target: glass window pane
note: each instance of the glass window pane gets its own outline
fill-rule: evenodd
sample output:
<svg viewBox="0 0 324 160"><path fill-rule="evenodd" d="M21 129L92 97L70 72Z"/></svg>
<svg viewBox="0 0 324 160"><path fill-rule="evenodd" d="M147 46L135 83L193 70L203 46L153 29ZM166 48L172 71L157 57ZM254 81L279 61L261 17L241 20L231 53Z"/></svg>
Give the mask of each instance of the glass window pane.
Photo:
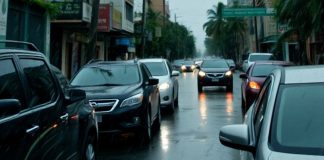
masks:
<svg viewBox="0 0 324 160"><path fill-rule="evenodd" d="M23 109L26 105L25 104L25 99L22 85L15 68L12 60L11 59L7 59L5 60L0 60L0 99L18 99L22 105Z"/></svg>
<svg viewBox="0 0 324 160"><path fill-rule="evenodd" d="M155 76L163 76L168 75L168 72L166 67L164 63L162 62L145 62L145 64L149 70L152 75Z"/></svg>
<svg viewBox="0 0 324 160"><path fill-rule="evenodd" d="M30 59L21 59L20 62L29 85L31 89L31 95L29 105L31 106L35 106L41 104L43 104L52 100L55 96L56 91L55 88L54 82L50 73L49 70L44 62L45 61Z"/></svg>
<svg viewBox="0 0 324 160"><path fill-rule="evenodd" d="M206 60L208 61L203 61L202 66L200 67L205 68L228 68L228 63L227 65L226 61L216 60Z"/></svg>

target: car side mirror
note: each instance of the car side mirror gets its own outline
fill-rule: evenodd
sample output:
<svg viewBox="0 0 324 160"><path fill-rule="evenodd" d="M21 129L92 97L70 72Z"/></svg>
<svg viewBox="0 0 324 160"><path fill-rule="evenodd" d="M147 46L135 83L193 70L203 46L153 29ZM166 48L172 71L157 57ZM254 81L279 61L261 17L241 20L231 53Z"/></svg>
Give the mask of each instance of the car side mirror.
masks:
<svg viewBox="0 0 324 160"><path fill-rule="evenodd" d="M69 99L67 100L69 100L69 104L71 104L78 101L83 100L86 98L86 94L84 90L76 89L69 89L68 91L69 95Z"/></svg>
<svg viewBox="0 0 324 160"><path fill-rule="evenodd" d="M248 78L246 73L242 73L242 75L241 73L239 77L242 79L247 79Z"/></svg>
<svg viewBox="0 0 324 160"><path fill-rule="evenodd" d="M154 78L150 78L148 82L148 85L155 85L159 84L159 79Z"/></svg>
<svg viewBox="0 0 324 160"><path fill-rule="evenodd" d="M235 125L228 125L221 128L219 135L219 139L222 144L231 148L252 152L256 149L255 148L249 141L248 126L245 124L237 124Z"/></svg>
<svg viewBox="0 0 324 160"><path fill-rule="evenodd" d="M8 116L16 114L20 112L21 108L21 104L19 100L17 99L1 99L0 102L0 115L3 115Z"/></svg>
<svg viewBox="0 0 324 160"><path fill-rule="evenodd" d="M171 77L172 76L179 76L180 74L180 72L178 71L172 71Z"/></svg>

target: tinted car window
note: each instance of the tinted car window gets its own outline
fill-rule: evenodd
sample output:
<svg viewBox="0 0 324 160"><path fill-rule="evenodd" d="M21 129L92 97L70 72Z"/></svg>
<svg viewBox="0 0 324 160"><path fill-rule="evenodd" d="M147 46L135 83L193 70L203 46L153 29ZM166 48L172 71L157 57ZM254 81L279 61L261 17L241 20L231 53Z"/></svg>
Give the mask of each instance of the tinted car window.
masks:
<svg viewBox="0 0 324 160"><path fill-rule="evenodd" d="M272 59L272 55L250 55L249 60L249 61L253 61L251 62L256 61L267 60L271 60Z"/></svg>
<svg viewBox="0 0 324 160"><path fill-rule="evenodd" d="M155 76L164 76L168 74L167 68L166 67L164 63L162 62L145 62L145 64L149 70L152 75Z"/></svg>
<svg viewBox="0 0 324 160"><path fill-rule="evenodd" d="M273 123L271 131L271 145L276 151L292 153L307 154L315 154L324 155L323 134L324 136L324 117L323 119L324 111L324 86L323 82L318 84L306 85L307 84L295 85L286 85L281 87L278 95L279 99L276 104L275 109L275 113L273 119Z"/></svg>
<svg viewBox="0 0 324 160"><path fill-rule="evenodd" d="M56 90L55 92L54 82L50 73L49 70L45 64L45 62L41 60L29 59L22 59L21 58L20 63L26 76L28 83L31 89L31 93L29 105L31 106L35 106L41 104L51 101L55 96Z"/></svg>
<svg viewBox="0 0 324 160"><path fill-rule="evenodd" d="M267 64L261 64L263 65L259 64L261 65L255 65L252 71L252 76L255 77L265 77L269 75L274 69L279 68L282 66Z"/></svg>
<svg viewBox="0 0 324 160"><path fill-rule="evenodd" d="M78 86L86 86L107 85L126 85L138 83L140 81L139 72L137 66L133 65L103 65L105 66L88 67L84 68L77 74L73 80L72 79L71 85Z"/></svg>
<svg viewBox="0 0 324 160"><path fill-rule="evenodd" d="M24 93L23 90L20 79L19 78L17 72L11 59L8 59L4 60L0 60L0 99L18 99L22 105L22 107L26 106L25 103ZM1 118L1 114L0 116Z"/></svg>
<svg viewBox="0 0 324 160"><path fill-rule="evenodd" d="M203 68L228 68L228 64L224 61L214 61L210 60L208 61L203 61L202 65L200 66Z"/></svg>
<svg viewBox="0 0 324 160"><path fill-rule="evenodd" d="M195 63L192 61L183 61L182 64L185 65L193 65Z"/></svg>

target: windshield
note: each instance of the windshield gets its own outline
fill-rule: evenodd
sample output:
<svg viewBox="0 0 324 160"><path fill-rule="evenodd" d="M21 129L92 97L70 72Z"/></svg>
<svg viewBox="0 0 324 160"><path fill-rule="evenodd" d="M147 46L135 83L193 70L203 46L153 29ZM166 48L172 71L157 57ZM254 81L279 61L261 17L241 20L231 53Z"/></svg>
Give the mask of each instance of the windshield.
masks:
<svg viewBox="0 0 324 160"><path fill-rule="evenodd" d="M218 60L205 60L204 62L203 60L201 67L204 68L228 68L228 64L224 61Z"/></svg>
<svg viewBox="0 0 324 160"><path fill-rule="evenodd" d="M168 75L168 72L166 67L164 63L162 62L145 62L145 64L149 70L152 75L155 76L163 76Z"/></svg>
<svg viewBox="0 0 324 160"><path fill-rule="evenodd" d="M265 77L269 75L274 69L281 67L280 65L266 64L258 64L260 65L255 65L252 71L252 76L255 77Z"/></svg>
<svg viewBox="0 0 324 160"><path fill-rule="evenodd" d="M324 86L323 82L318 84L312 84L288 85L281 87L278 95L279 99L276 103L275 113L273 118L273 122L271 132L271 145L274 150L281 152L295 153L302 154L315 154L324 155L324 141L323 137L324 133Z"/></svg>
<svg viewBox="0 0 324 160"><path fill-rule="evenodd" d="M272 55L268 55L264 54L265 55L251 55L250 54L249 61L254 62L255 61L270 60L272 59Z"/></svg>
<svg viewBox="0 0 324 160"><path fill-rule="evenodd" d="M133 65L107 65L103 66L89 67L84 68L77 74L73 80L72 79L71 85L76 86L88 86L109 85L127 85L137 83L140 81L139 72L137 66Z"/></svg>

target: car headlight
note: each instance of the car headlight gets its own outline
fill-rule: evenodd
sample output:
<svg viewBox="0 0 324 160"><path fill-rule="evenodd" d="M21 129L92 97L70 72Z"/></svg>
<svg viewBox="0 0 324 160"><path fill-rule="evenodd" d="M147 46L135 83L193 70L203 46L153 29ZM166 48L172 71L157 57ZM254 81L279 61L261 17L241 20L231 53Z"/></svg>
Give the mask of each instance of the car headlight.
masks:
<svg viewBox="0 0 324 160"><path fill-rule="evenodd" d="M186 66L182 65L181 68L182 70L186 70Z"/></svg>
<svg viewBox="0 0 324 160"><path fill-rule="evenodd" d="M142 93L135 95L124 100L121 105L120 107L132 106L137 105L142 103L143 99L143 93Z"/></svg>
<svg viewBox="0 0 324 160"><path fill-rule="evenodd" d="M206 76L206 73L202 71L199 71L198 75L202 77Z"/></svg>
<svg viewBox="0 0 324 160"><path fill-rule="evenodd" d="M228 71L224 74L227 76L231 76L232 74L232 72L230 71Z"/></svg>
<svg viewBox="0 0 324 160"><path fill-rule="evenodd" d="M195 65L191 65L191 69L193 70L197 67Z"/></svg>
<svg viewBox="0 0 324 160"><path fill-rule="evenodd" d="M159 85L159 89L162 90L168 89L170 86L168 83L161 83L163 84Z"/></svg>

